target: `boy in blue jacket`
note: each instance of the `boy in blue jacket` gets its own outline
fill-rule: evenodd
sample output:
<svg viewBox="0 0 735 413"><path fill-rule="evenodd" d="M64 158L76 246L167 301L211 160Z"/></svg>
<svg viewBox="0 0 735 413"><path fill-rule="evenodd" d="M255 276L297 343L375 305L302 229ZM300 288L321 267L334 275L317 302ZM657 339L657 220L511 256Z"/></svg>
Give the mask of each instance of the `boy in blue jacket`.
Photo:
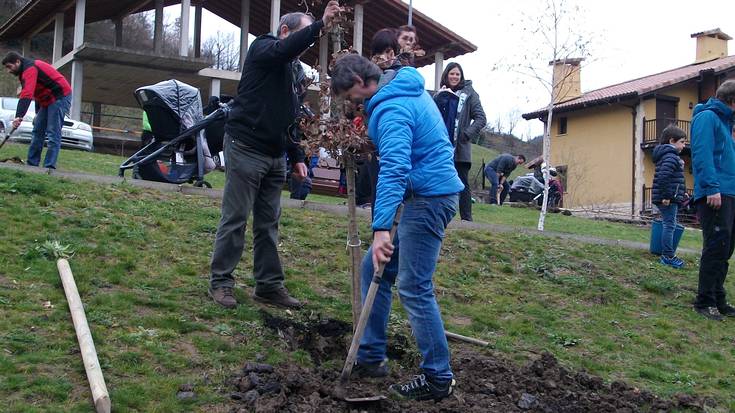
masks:
<svg viewBox="0 0 735 413"><path fill-rule="evenodd" d="M372 279L374 266L387 262L361 344L353 372L361 376L383 377L388 374L386 362L386 334L391 306L391 288L397 278L399 296L406 311L422 356L421 373L408 382L390 385L391 393L400 398L416 400L439 400L451 395L455 383L449 363L448 346L432 280L446 227L456 213L458 205L458 194L464 187L454 167L453 152L442 117L432 99L424 89L424 80L414 68L408 67L383 75L383 71L367 59L357 55L347 55L338 60L332 73L331 87L333 93L356 101L365 99L366 114L369 118L368 134L376 146L380 157L380 168L373 222L374 240L362 264L362 294L364 299ZM404 208L393 245L389 233L395 212L402 201Z"/></svg>
<svg viewBox="0 0 735 413"><path fill-rule="evenodd" d="M684 261L675 255L674 241L674 231L677 224L677 214L679 206L686 198L684 171L684 163L679 154L685 146L686 132L674 125L669 125L662 132L659 145L653 150L653 160L655 164L655 173L653 183L652 201L661 212L663 228L662 235L662 254L660 260L662 264L678 269L684 265Z"/></svg>
<svg viewBox="0 0 735 413"><path fill-rule="evenodd" d="M724 284L729 268L728 260L732 255L735 248L735 144L732 133L735 104L735 81L730 80L725 82L717 89L715 97L695 107L691 126L693 171L694 175L694 198L703 234L703 246L700 264L698 293L694 306L696 311L707 318L720 321L724 316L735 317L735 308L727 303Z"/></svg>

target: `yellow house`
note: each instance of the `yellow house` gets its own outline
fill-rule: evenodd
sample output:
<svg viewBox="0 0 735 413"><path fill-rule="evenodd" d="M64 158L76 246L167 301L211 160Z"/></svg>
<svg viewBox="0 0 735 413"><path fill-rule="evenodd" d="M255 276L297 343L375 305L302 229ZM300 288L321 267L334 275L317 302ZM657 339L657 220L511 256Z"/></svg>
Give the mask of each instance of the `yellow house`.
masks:
<svg viewBox="0 0 735 413"><path fill-rule="evenodd" d="M696 59L693 64L584 93L580 89L580 59L566 59L549 63L554 66L555 102L552 114L550 161L561 173L565 182L564 207L623 213L636 217L651 210L650 196L655 166L652 160L652 153L661 131L669 124L675 123L689 134L689 125L694 106L712 97L720 83L735 76L735 56L727 55L727 42L732 38L717 29L691 35L697 40ZM688 190L693 188L689 142L682 153ZM545 123L548 111L544 109L522 115L527 120L538 119Z"/></svg>

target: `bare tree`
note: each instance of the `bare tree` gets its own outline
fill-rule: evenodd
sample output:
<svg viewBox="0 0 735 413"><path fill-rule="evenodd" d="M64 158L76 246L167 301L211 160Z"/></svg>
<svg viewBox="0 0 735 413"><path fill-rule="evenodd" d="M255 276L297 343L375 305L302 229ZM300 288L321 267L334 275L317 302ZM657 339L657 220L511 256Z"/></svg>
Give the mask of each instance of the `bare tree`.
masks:
<svg viewBox="0 0 735 413"><path fill-rule="evenodd" d="M521 112L518 108L514 108L506 114L506 123L508 130L508 134L513 135L516 128L521 118Z"/></svg>
<svg viewBox="0 0 735 413"><path fill-rule="evenodd" d="M214 68L224 70L237 71L239 63L239 49L238 45L235 41L233 33L225 33L218 30L215 35L207 39L202 46L202 56L212 62Z"/></svg>
<svg viewBox="0 0 735 413"><path fill-rule="evenodd" d="M524 34L528 37L523 44L535 45L523 51L510 66L512 70L537 80L548 92L549 100L545 110L545 129L543 137L544 187L542 207L537 227L538 231L543 231L547 208L550 176L549 175L551 145L550 140L554 105L569 95L572 87L579 87L568 80L577 75L583 61L589 61L591 41L590 33L580 33L583 10L571 0L544 0L544 7L540 7L538 15L525 14L522 22ZM549 65L556 64L567 69L549 71Z"/></svg>

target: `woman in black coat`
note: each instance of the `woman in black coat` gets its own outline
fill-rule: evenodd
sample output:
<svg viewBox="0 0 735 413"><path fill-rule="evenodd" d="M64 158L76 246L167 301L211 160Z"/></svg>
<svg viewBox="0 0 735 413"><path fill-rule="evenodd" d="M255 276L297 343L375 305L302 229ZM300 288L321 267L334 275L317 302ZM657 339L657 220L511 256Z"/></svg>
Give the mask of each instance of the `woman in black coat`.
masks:
<svg viewBox="0 0 735 413"><path fill-rule="evenodd" d="M459 207L462 220L472 221L472 202L471 189L468 178L472 160L472 142L477 140L479 134L486 124L486 117L479 96L472 86L472 80L465 80L462 68L458 63L453 62L448 64L442 75L440 86L434 97L447 127L449 137L455 147L454 159L456 168L460 178L466 187L460 194Z"/></svg>

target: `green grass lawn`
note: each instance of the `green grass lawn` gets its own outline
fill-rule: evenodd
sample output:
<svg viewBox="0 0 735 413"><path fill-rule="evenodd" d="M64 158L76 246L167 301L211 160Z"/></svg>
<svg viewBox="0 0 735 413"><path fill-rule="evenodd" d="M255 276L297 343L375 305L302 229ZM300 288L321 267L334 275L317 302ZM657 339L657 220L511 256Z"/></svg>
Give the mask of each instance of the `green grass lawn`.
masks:
<svg viewBox="0 0 735 413"><path fill-rule="evenodd" d="M650 235L650 228L626 224L563 216L559 214L548 214L545 225L548 230L603 238L642 242L648 242ZM61 170L75 171L101 175L117 176L119 165L124 161L124 157L61 149L57 168ZM536 228L538 217L538 211L520 208L498 207L478 203L473 206L473 217L477 222L529 228ZM701 233L696 230L686 231L679 246L695 250L701 249ZM16 156L26 159L27 145L8 143L0 151L0 158ZM493 159L497 154L493 151L474 144L473 149L473 168L479 168L483 159ZM335 204L346 204L345 198L334 197L312 194L307 199L312 202ZM216 188L224 188L224 172L214 171L205 177ZM132 173L128 171L125 176L130 177ZM470 172L471 178L477 172ZM520 173L518 167L514 173ZM288 197L288 192L284 192L284 196Z"/></svg>
<svg viewBox="0 0 735 413"><path fill-rule="evenodd" d="M208 198L155 192L124 185L104 186L65 181L52 177L0 169L0 250L0 398L5 412L89 412L89 390L60 281L47 241L57 241L75 252L70 262L87 313L115 411L162 412L229 410L227 377L260 353L268 363L310 363L302 352L289 353L283 342L262 324L259 308L248 296L252 258L248 248L237 271L239 308L233 312L220 309L206 297L208 264L219 215L219 203ZM666 270L646 252L565 241L551 245L548 238L481 231L449 230L438 267L435 288L449 330L487 340L502 355L523 362L531 355L548 349L570 368L584 368L609 380L621 379L664 396L679 392L715 397L723 412L735 410L735 352L732 322L716 323L702 319L689 308L696 288L696 262L679 271ZM345 252L346 219L312 211L283 209L280 250L290 291L309 302L302 313L350 320L348 258ZM193 382L198 398L182 402L175 397L179 385ZM360 224L364 244L369 234L366 222ZM732 276L726 286L733 292ZM397 320L406 323L399 310Z"/></svg>

